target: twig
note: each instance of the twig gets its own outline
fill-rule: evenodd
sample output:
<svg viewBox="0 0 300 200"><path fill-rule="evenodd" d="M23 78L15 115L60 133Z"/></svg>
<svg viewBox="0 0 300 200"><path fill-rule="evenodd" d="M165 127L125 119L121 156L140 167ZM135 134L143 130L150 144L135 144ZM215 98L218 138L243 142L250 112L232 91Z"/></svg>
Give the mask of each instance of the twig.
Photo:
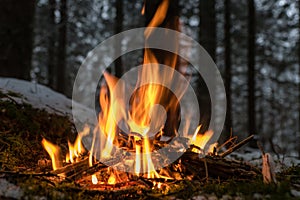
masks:
<svg viewBox="0 0 300 200"><path fill-rule="evenodd" d="M263 148L261 143L258 141L257 140L257 145L260 150L263 156L264 154L265 156L265 152Z"/></svg>
<svg viewBox="0 0 300 200"><path fill-rule="evenodd" d="M232 147L237 139L237 136L233 136L235 137L231 137L221 145L217 148L217 152L222 148L228 144L229 143L231 143L230 147L231 145Z"/></svg>
<svg viewBox="0 0 300 200"><path fill-rule="evenodd" d="M224 158L225 157L241 147L247 143L251 140L253 139L254 135L252 135L250 136L237 144L232 147L226 151L221 154L220 153L220 157Z"/></svg>
<svg viewBox="0 0 300 200"><path fill-rule="evenodd" d="M208 172L208 168L207 163L205 158L204 160L205 172L206 176L205 179L206 177L206 182L208 182L209 176Z"/></svg>

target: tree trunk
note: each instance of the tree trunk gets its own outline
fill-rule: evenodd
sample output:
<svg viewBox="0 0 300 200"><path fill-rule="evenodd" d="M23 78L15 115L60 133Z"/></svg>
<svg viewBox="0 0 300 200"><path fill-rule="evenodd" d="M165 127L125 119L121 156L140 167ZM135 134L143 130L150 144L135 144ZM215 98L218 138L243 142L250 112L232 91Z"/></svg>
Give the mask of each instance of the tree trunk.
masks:
<svg viewBox="0 0 300 200"><path fill-rule="evenodd" d="M216 57L216 15L215 4L215 0L200 0L199 6L200 14L200 35L199 40L201 45L202 45L212 58L214 61Z"/></svg>
<svg viewBox="0 0 300 200"><path fill-rule="evenodd" d="M32 56L33 30L34 22L35 0L26 0L21 1L17 0L1 0L0 3L0 76L12 77L29 80L30 79L31 61Z"/></svg>
<svg viewBox="0 0 300 200"><path fill-rule="evenodd" d="M199 39L200 45L202 45L209 54L214 61L216 57L216 19L215 0L200 0L199 5L199 9L200 13L199 14L200 18L199 31ZM211 118L211 114L213 107L211 106L211 102L210 97L207 86L202 77L199 77L198 84L198 92L197 90L198 96L201 116L200 117L200 123L202 126L200 132L205 132L208 128L210 122Z"/></svg>
<svg viewBox="0 0 300 200"><path fill-rule="evenodd" d="M115 0L116 17L115 18L114 30L115 34L122 32L123 28L124 13L123 12L123 0ZM123 72L123 67L122 57L117 58L114 63L115 69L115 75L120 78L122 76ZM118 40L115 40L115 48L114 46L115 54L118 56L120 56L121 52L122 44L122 39Z"/></svg>
<svg viewBox="0 0 300 200"><path fill-rule="evenodd" d="M256 24L255 19L255 4L254 0L249 0L248 3L248 116L249 120L248 125L248 133L249 135L256 134L256 126L255 107L255 55L256 47L255 40L256 36L255 25Z"/></svg>
<svg viewBox="0 0 300 200"><path fill-rule="evenodd" d="M225 132L224 136L226 137L231 136L228 134L230 134L232 127L232 103L231 98L232 94L231 87L232 78L231 69L231 10L230 8L231 0L225 0L225 22L224 26L225 40L225 84L227 103L227 108L225 126Z"/></svg>
<svg viewBox="0 0 300 200"><path fill-rule="evenodd" d="M58 38L57 63L57 90L62 93L66 92L65 91L65 82L66 76L65 78L66 70L66 56L67 36L67 23L68 19L67 14L67 0L61 0L60 5L59 12L60 10L61 19L59 25L58 32L59 34Z"/></svg>
<svg viewBox="0 0 300 200"><path fill-rule="evenodd" d="M298 113L299 116L298 127L299 125L298 140L299 141L298 144L299 142L298 147L298 156L300 159L300 81L299 83L299 95L298 93L299 97L298 96L299 100L299 103L298 101L299 109L298 107L299 111L299 115ZM299 69L298 67L299 73L298 71L299 75L300 78L300 17L299 18L299 23L298 21L299 25L299 34L298 49ZM298 0L298 10L299 14L298 15L300 16L300 0Z"/></svg>
<svg viewBox="0 0 300 200"><path fill-rule="evenodd" d="M56 1L54 0L49 0L49 23L48 50L48 74L48 84L51 88L55 89L55 79L56 75L55 70L56 65L55 64L55 50L56 32L55 16L56 6Z"/></svg>

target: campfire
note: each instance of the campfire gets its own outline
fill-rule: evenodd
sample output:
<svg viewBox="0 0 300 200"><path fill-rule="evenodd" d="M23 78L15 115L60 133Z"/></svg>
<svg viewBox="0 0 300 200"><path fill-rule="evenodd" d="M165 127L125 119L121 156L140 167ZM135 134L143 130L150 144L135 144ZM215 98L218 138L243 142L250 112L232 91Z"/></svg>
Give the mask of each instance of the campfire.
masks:
<svg viewBox="0 0 300 200"><path fill-rule="evenodd" d="M255 12L249 13L249 46L237 45L237 40L231 40L237 34L231 34L230 15L235 16L229 1L219 4L196 1L188 2L173 0L144 0L142 13L146 26L123 31L137 15L126 11L140 7L140 2L127 2L119 1L99 3L92 1L76 4L54 1L37 2L34 19L46 14L40 22L48 22L43 25L28 20L26 32L35 37L25 42L29 43L28 55L16 57L17 53L4 53L4 68L14 66L21 78L31 78L36 82L0 77L0 199L188 199L255 199L274 198L278 195L283 198L300 197L300 161L294 158L295 152L285 152L293 147L282 147L282 130L275 130L277 138L270 135L264 122L276 121L283 127L294 124L295 116L285 121L273 116L274 111L265 113L263 107L283 99L281 94L266 102L267 95L255 97L255 90L250 91L256 79L260 79L261 71L256 72L253 61L255 57L255 32L250 29L259 24L252 23ZM244 70L234 69L237 62L230 62L230 57L240 51L249 50L249 69L248 92L243 90ZM75 64L83 60L74 80L71 99L54 90L70 95L69 83L74 74L68 66ZM105 39L82 59L81 53L112 31L116 34ZM220 34L216 34L215 24L224 24L225 42L218 42ZM6 28L8 33L21 25L11 15ZM269 83L258 91L265 92L273 81L278 90L281 84L267 76L262 76ZM242 127L248 119L248 133L241 133L245 138L237 138L232 131L247 129ZM242 152L236 151L253 139L252 132L256 136L258 150L254 142ZM221 61L224 57L225 68L218 68L209 54ZM238 113L247 107L240 104L245 100L248 93L249 113ZM186 28L179 22L179 8L183 3L183 24L187 23ZM251 106L256 97L260 101L259 112L255 114L256 106ZM261 134L254 131L256 118L260 122ZM292 125L283 135L290 135L292 140L297 140L296 135L286 134L292 131ZM226 79L225 86L219 69L223 70ZM237 94L242 94L242 99L231 101ZM227 132L219 139L225 123ZM249 6L249 10L256 10L253 1ZM51 29L45 40L42 36L44 32ZM4 69L5 74L12 74L14 70ZM201 42L208 52L195 40L188 33ZM93 24L101 12L100 22ZM74 38L83 39L83 41L67 41ZM114 21L113 27L103 27ZM23 43L18 42L14 46L13 50ZM270 113L272 118L263 121ZM24 62L28 69L22 70ZM14 62L15 57L23 62ZM94 7L92 13L85 12ZM32 57L32 68L28 68ZM270 69L270 63L263 68ZM263 11L258 8L258 16ZM272 160L274 152L277 160ZM39 85L40 81L48 86ZM238 22L243 24L246 18ZM220 20L224 13L225 20ZM243 31L242 26L236 31ZM230 49L230 43L235 47Z"/></svg>
<svg viewBox="0 0 300 200"><path fill-rule="evenodd" d="M221 152L222 146L209 142L214 134L212 130L201 133L201 124L193 131L189 126L191 121L180 117L181 108L179 103L189 84L186 80L178 79L179 61L179 56L175 53L149 48L148 43L156 32L155 27L162 23L161 16L167 15L168 7L168 1L163 1L162 5L158 7L156 13L152 16L148 26L145 30L145 38L144 61L139 71L135 87L130 89L126 82L107 72L103 73L105 81L100 86L98 122L93 128L86 126L84 130L79 133L74 143L68 142L68 152L63 160L60 148L43 138L42 145L52 159L52 173L60 177L62 181L74 181L84 187L99 190L113 189L134 186L141 186L154 189L165 189L173 183L184 180L203 180L209 177L227 178L232 176L249 177L256 175L251 166L232 161L229 162L222 158L249 141L251 137L235 145L232 138L228 143L232 145L227 151ZM166 28L178 30L178 20L176 16L168 16ZM163 40L170 42L173 47L178 50L178 38L169 36L167 30ZM90 148L83 146L82 139L87 136L92 136ZM178 135L179 123L185 124L183 135ZM132 95L126 100L127 91L133 91ZM176 160L170 160L169 155L175 155ZM175 85L175 92L168 89ZM163 155L159 150L164 150ZM143 11L147 12L146 6ZM125 105L128 100L129 106Z"/></svg>

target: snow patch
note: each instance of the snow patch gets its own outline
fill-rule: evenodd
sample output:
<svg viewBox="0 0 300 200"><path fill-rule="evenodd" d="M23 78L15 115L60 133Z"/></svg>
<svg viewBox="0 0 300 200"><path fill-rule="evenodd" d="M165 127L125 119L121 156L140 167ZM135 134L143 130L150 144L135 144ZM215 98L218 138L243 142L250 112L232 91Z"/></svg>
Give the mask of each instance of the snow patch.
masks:
<svg viewBox="0 0 300 200"><path fill-rule="evenodd" d="M23 80L20 80L12 78L0 78L0 91L6 94L15 101L19 103L26 103L32 105L34 108L46 110L47 112L70 117L71 120L72 116L72 100L61 94L43 85ZM79 105L75 107L79 109L75 111L84 114L89 116L95 113L91 109L86 107L73 101L74 104ZM21 95L14 95L10 92L16 93ZM83 123L89 123L87 122L80 122Z"/></svg>

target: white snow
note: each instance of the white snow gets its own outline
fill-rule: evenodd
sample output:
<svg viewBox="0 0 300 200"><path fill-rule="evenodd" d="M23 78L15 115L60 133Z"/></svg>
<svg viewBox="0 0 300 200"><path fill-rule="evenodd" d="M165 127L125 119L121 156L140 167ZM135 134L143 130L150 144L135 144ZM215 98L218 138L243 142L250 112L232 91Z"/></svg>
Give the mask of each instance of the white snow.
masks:
<svg viewBox="0 0 300 200"><path fill-rule="evenodd" d="M20 199L22 198L24 193L22 189L20 187L8 182L7 180L1 178L0 181L0 198L3 197L16 199Z"/></svg>
<svg viewBox="0 0 300 200"><path fill-rule="evenodd" d="M66 115L70 117L72 116L72 100L61 94L45 86L35 83L30 82L28 81L11 78L0 78L0 88L1 92L8 94L11 92L17 93L23 95L20 97L16 97L13 95L8 95L12 98L19 103L27 103L31 105L35 108L41 109L45 109L46 111L60 115ZM83 106L79 105L80 112L85 113L92 113L92 110Z"/></svg>

